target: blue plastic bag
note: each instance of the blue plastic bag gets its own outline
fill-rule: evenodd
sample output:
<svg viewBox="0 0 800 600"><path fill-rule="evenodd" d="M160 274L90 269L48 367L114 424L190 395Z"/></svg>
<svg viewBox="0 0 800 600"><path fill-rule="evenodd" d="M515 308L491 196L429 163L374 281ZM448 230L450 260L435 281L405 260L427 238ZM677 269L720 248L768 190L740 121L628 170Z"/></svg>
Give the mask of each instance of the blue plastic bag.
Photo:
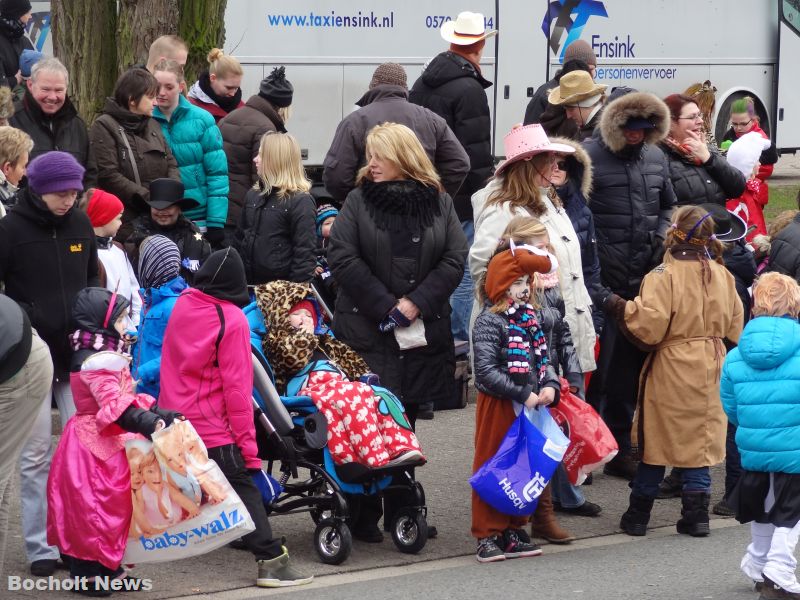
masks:
<svg viewBox="0 0 800 600"><path fill-rule="evenodd" d="M546 407L531 410L525 409L512 424L495 455L480 467L470 479L470 483L481 499L501 513L516 516L530 515L535 511L539 498L569 446L569 440L555 422Z"/></svg>

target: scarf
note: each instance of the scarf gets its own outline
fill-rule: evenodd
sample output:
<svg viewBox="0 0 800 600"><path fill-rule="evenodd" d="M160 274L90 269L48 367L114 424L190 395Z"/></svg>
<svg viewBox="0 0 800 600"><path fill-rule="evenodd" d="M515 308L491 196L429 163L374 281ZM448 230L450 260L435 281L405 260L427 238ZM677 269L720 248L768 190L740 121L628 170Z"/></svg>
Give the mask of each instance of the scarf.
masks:
<svg viewBox="0 0 800 600"><path fill-rule="evenodd" d="M542 382L548 362L548 354L546 338L537 320L533 307L529 304L522 305L515 303L510 303L509 308L501 314L508 320L507 330L508 334L507 351L508 369L511 379L518 385L527 384L530 371L530 354L533 350L533 360L538 382Z"/></svg>
<svg viewBox="0 0 800 600"><path fill-rule="evenodd" d="M113 237L106 237L96 236L97 249L106 249L106 250L111 248L113 244Z"/></svg>
<svg viewBox="0 0 800 600"><path fill-rule="evenodd" d="M408 230L414 232L419 232L433 225L434 218L441 215L441 208L438 199L439 192L435 188L427 186L415 180L399 180L376 183L365 179L362 188L366 207L377 228L384 231L395 231Z"/></svg>
<svg viewBox="0 0 800 600"><path fill-rule="evenodd" d="M662 141L666 146L679 155L684 161L694 165L700 165L703 163L699 159L692 157L688 148L683 145L678 143L675 139L669 136Z"/></svg>
<svg viewBox="0 0 800 600"><path fill-rule="evenodd" d="M76 352L83 350L90 350L98 352L105 351L110 351L122 353L125 348L126 343L122 338L101 333L93 333L85 330L77 329L69 337L72 350Z"/></svg>
<svg viewBox="0 0 800 600"><path fill-rule="evenodd" d="M199 85L202 91L218 106L227 113L229 113L238 107L241 102L242 96L242 91L240 87L232 97L223 96L219 96L211 87L209 72L206 70L201 73L198 80Z"/></svg>
<svg viewBox="0 0 800 600"><path fill-rule="evenodd" d="M8 39L13 40L21 38L24 35L25 27L18 18L1 17L0 20L0 30Z"/></svg>

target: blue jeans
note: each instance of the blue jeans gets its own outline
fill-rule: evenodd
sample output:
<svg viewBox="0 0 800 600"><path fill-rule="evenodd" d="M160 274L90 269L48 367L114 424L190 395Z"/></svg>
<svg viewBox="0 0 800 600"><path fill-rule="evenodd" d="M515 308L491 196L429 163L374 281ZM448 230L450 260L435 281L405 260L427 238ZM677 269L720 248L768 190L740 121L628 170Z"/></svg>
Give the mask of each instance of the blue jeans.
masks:
<svg viewBox="0 0 800 600"><path fill-rule="evenodd" d="M581 507L586 501L579 487L571 484L563 464L559 464L551 480L551 491L553 501L560 503L562 507L569 509Z"/></svg>
<svg viewBox="0 0 800 600"><path fill-rule="evenodd" d="M451 295L450 302L452 311L451 318L451 331L455 340L469 341L469 327L470 317L475 297L473 283L469 269L467 260L465 264L464 276L458 286ZM470 248L474 239L474 221L462 221L461 225L468 242Z"/></svg>
<svg viewBox="0 0 800 600"><path fill-rule="evenodd" d="M636 475L630 486L634 494L651 498L655 498L658 493L659 485L663 479L665 471L665 466L647 464L640 461ZM674 470L682 477L683 492L704 492L709 493L711 488L711 478L708 466L695 468L675 468Z"/></svg>

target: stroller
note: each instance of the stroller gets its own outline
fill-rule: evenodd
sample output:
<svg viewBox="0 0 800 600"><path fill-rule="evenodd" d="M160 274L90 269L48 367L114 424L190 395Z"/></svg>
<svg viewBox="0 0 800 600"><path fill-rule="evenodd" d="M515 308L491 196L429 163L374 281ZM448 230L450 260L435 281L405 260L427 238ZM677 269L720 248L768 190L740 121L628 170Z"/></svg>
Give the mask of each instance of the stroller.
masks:
<svg viewBox="0 0 800 600"><path fill-rule="evenodd" d="M398 550L404 553L417 554L425 545L428 538L424 489L415 479L411 467L424 465L424 458L416 463L373 469L354 463L336 466L327 447L327 422L308 396L281 396L275 386L272 370L262 348L262 339L266 332L266 327L260 310L254 302L243 309L250 325L254 373L254 407L256 419L256 436L261 458L267 461L269 475L277 468L282 491L266 508L268 514L289 514L308 512L315 523L314 540L315 549L323 563L336 565L346 561L352 549L352 537L348 521L350 514L346 494L390 494L403 504L391 515L384 515L390 522L391 537ZM308 470L308 475L301 477L300 469Z"/></svg>

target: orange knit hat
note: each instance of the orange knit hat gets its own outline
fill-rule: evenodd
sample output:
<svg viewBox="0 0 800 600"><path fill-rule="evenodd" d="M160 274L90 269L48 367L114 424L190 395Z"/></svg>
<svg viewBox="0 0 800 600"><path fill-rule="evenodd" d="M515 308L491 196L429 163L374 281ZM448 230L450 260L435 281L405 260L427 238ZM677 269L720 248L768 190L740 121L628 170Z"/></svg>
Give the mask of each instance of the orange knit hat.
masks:
<svg viewBox="0 0 800 600"><path fill-rule="evenodd" d="M547 273L551 271L555 262L554 258L546 252L527 245L514 247L513 244L511 249L500 252L491 259L488 265L485 286L486 293L491 302L495 303L499 301L517 279L526 274L530 276L537 272L542 273Z"/></svg>

